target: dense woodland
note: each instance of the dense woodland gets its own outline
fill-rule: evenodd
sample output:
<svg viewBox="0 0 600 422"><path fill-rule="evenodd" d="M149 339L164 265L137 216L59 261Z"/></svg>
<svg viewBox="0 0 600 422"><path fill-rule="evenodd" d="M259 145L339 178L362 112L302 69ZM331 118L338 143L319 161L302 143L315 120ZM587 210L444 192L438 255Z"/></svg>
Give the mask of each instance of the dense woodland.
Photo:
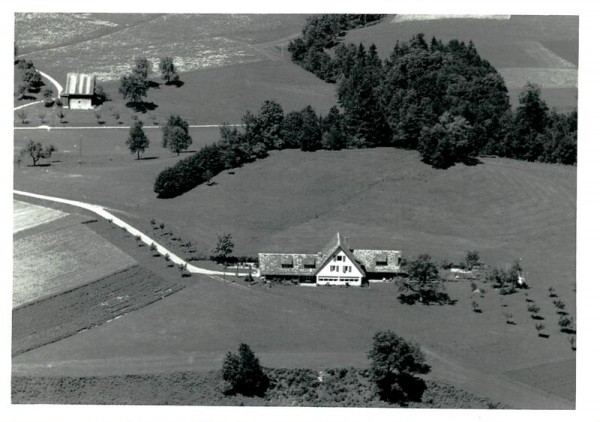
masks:
<svg viewBox="0 0 600 422"><path fill-rule="evenodd" d="M318 116L311 106L285 114L278 102L266 100L256 115L249 111L242 117L242 130L222 125L220 142L203 148L194 155L161 172L155 181L155 191L161 197L171 197L181 194L210 179L220 172L266 156L269 150L295 148L307 151L386 146L418 150L424 162L436 168L447 168L458 162L474 164L480 155L494 155L530 161L575 165L577 158L577 112L562 114L550 109L541 97L540 87L530 84L525 85L516 110L512 111L504 79L489 62L479 56L474 44L453 40L446 43L434 38L429 43L422 34L415 35L407 42L398 42L388 58L381 60L374 44L367 49L362 45L340 44L337 39L348 29L380 20L383 15L327 15L320 18L309 18L302 37L291 42L289 48L294 61L326 81L336 83L339 107L333 106L326 116Z"/></svg>

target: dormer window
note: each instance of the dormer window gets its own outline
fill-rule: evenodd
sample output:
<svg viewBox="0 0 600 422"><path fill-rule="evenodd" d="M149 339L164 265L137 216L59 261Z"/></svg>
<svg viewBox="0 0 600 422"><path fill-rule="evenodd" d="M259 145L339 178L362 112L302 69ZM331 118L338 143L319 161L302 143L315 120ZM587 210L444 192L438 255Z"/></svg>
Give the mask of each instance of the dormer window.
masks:
<svg viewBox="0 0 600 422"><path fill-rule="evenodd" d="M304 268L308 269L312 269L316 268L316 262L315 258L305 258L304 261Z"/></svg>
<svg viewBox="0 0 600 422"><path fill-rule="evenodd" d="M377 254L375 257L375 262L376 266L387 266L388 264L387 255L385 254Z"/></svg>
<svg viewBox="0 0 600 422"><path fill-rule="evenodd" d="M290 257L286 257L282 259L281 264L281 268L286 268L288 269L293 268L293 260L291 256Z"/></svg>

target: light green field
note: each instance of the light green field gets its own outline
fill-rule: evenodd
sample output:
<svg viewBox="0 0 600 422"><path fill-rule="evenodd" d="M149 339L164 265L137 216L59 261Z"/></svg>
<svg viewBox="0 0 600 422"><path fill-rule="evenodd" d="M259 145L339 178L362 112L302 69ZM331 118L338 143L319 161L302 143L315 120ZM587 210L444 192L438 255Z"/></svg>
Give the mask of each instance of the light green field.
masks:
<svg viewBox="0 0 600 422"><path fill-rule="evenodd" d="M82 224L84 217L73 215L52 221L42 217L41 224L34 229L16 237L13 246L13 306L18 306L31 301L82 285L136 264L133 258L106 241ZM36 207L29 215L46 217L38 211L41 207ZM50 216L54 215L55 211L49 210Z"/></svg>

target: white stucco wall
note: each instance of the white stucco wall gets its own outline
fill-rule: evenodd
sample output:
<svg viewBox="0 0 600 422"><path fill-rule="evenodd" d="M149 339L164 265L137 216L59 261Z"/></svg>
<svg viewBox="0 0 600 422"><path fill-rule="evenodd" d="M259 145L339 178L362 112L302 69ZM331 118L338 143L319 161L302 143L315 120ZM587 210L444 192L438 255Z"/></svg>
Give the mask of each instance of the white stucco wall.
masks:
<svg viewBox="0 0 600 422"><path fill-rule="evenodd" d="M324 267L316 274L317 285L345 285L346 283L353 286L361 286L362 274L343 251L340 251L329 258ZM337 260L339 256L341 260Z"/></svg>
<svg viewBox="0 0 600 422"><path fill-rule="evenodd" d="M91 109L93 108L91 99L79 98L71 98L73 99L69 99L69 108L72 109Z"/></svg>

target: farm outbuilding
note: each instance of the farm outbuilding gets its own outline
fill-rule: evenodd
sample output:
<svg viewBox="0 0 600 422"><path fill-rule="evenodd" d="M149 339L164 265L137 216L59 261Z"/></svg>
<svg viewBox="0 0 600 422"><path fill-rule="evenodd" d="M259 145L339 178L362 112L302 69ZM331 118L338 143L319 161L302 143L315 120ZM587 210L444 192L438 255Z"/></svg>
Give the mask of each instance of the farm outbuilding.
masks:
<svg viewBox="0 0 600 422"><path fill-rule="evenodd" d="M314 254L286 253L258 253L260 275L268 280L291 280L306 283L314 283L318 285L338 285L359 286L367 282L391 278L401 273L401 252L397 250L350 249L347 238L342 238L338 232L334 237L321 251Z"/></svg>
<svg viewBox="0 0 600 422"><path fill-rule="evenodd" d="M88 110L94 108L95 76L81 73L68 73L65 88L60 97L64 108Z"/></svg>

